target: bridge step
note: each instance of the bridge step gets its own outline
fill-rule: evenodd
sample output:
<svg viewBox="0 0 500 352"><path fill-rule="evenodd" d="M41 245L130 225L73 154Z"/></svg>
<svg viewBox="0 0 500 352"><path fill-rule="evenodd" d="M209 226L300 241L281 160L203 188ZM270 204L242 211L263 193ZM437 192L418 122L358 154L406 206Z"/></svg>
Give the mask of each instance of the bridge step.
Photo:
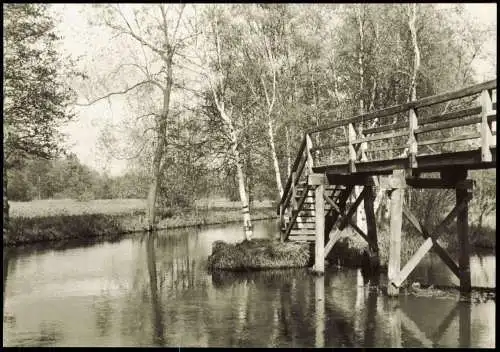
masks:
<svg viewBox="0 0 500 352"><path fill-rule="evenodd" d="M305 242L314 242L315 240L315 236L294 236L290 235L288 238L288 241Z"/></svg>
<svg viewBox="0 0 500 352"><path fill-rule="evenodd" d="M296 222L292 228L292 231L296 229L311 229L313 232L315 228L315 222L309 222L305 223L301 222Z"/></svg>
<svg viewBox="0 0 500 352"><path fill-rule="evenodd" d="M315 236L315 232L314 229L295 229L291 228L293 229L290 232L290 236Z"/></svg>

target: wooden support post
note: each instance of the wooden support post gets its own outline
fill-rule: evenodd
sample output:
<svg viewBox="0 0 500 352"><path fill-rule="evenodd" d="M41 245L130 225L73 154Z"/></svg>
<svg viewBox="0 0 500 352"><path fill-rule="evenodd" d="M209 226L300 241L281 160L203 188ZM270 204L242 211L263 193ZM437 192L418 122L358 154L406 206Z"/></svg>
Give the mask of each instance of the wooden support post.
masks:
<svg viewBox="0 0 500 352"><path fill-rule="evenodd" d="M376 267L378 267L379 261L379 253L377 233L376 219L375 215L374 206L374 202L376 197L373 186L365 186L367 189L364 200L364 205L366 217L367 229L367 238L369 243L371 264L375 264Z"/></svg>
<svg viewBox="0 0 500 352"><path fill-rule="evenodd" d="M314 266L313 271L319 274L324 274L324 262L325 258L324 251L325 220L324 201L323 197L325 185L321 183L316 186L315 193L315 230L316 234L315 241L315 262Z"/></svg>
<svg viewBox="0 0 500 352"><path fill-rule="evenodd" d="M352 123L349 123L348 128L348 140L349 160L349 172L354 173L352 172L356 172L355 162L356 160L356 150L354 146L353 142L356 138L356 133L354 127Z"/></svg>
<svg viewBox="0 0 500 352"><path fill-rule="evenodd" d="M493 141L493 138L490 126L488 122L488 114L492 108L492 102L488 90L483 90L480 97L482 111L481 112L481 131L480 129L481 137L481 161L486 162L492 162L492 155L490 147Z"/></svg>
<svg viewBox="0 0 500 352"><path fill-rule="evenodd" d="M325 280L324 276L315 278L315 320L315 347L320 348L325 347Z"/></svg>
<svg viewBox="0 0 500 352"><path fill-rule="evenodd" d="M311 138L309 134L306 134L306 150L307 166L308 174L312 174L313 173L313 169L314 163L313 157L311 153L311 148L312 150L313 146Z"/></svg>
<svg viewBox="0 0 500 352"><path fill-rule="evenodd" d="M457 218L457 226L458 238L460 246L459 264L460 278L460 289L461 293L470 293L471 291L470 253L470 247L468 235L468 205L467 203L471 196L469 193L470 191L466 189L456 189L456 198L457 206L463 202L466 202L466 206L462 207L458 213ZM462 176L464 180L467 176L467 171L463 171Z"/></svg>
<svg viewBox="0 0 500 352"><path fill-rule="evenodd" d="M388 296L397 296L399 293L399 287L394 285L394 281L399 274L400 268L401 238L403 201L404 191L401 183L404 183L404 170L394 170L392 179L390 182L393 187L392 191L390 195L391 200L390 221L390 244L388 270Z"/></svg>
<svg viewBox="0 0 500 352"><path fill-rule="evenodd" d="M409 156L408 154L409 160L409 168L417 168L417 161L416 157L418 152L418 147L417 136L414 131L418 128L418 123L416 109L411 108L409 111L409 137L408 146Z"/></svg>
<svg viewBox="0 0 500 352"><path fill-rule="evenodd" d="M471 341L471 325L472 321L471 316L471 305L467 302L460 302L459 305L459 347L463 348L470 347Z"/></svg>

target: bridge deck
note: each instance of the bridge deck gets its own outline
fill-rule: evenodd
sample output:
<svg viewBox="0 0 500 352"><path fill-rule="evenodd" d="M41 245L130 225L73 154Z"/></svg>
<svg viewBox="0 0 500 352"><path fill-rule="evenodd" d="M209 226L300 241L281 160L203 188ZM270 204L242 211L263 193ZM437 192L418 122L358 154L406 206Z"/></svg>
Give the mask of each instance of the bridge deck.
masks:
<svg viewBox="0 0 500 352"><path fill-rule="evenodd" d="M469 170L476 169L496 168L496 146L490 148L492 156L492 162L483 162L481 159L481 150L472 150L468 151L444 153L433 155L424 155L416 156L417 166L413 170L417 172L432 172L450 168L460 168ZM355 167L355 171L351 173L349 163L342 163L327 165L320 165L311 167L314 173L321 173L345 175L348 174L362 174L377 175L390 174L393 170L410 168L408 157L402 157L393 159L370 161L357 161L354 163Z"/></svg>

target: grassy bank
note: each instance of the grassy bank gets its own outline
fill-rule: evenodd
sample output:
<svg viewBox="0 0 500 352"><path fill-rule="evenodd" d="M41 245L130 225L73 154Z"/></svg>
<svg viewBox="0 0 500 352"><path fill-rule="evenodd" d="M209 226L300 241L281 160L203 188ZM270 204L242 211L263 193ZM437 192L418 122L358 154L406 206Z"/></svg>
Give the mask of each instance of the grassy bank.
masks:
<svg viewBox="0 0 500 352"><path fill-rule="evenodd" d="M274 269L304 267L310 264L310 251L309 244L305 243L293 243L291 242L281 243L277 241L265 239L255 239L251 241L245 241L235 244L227 244L222 241L218 241L213 244L212 250L212 254L208 259L208 265L209 269L214 270L244 271L251 270Z"/></svg>
<svg viewBox="0 0 500 352"><path fill-rule="evenodd" d="M133 232L144 231L146 227L145 204L144 200L135 200L124 199L120 200L97 200L86 202L81 202L70 200L46 200L30 202L12 202L11 207L10 232L3 237L4 245L8 246L47 241L75 239L84 239L113 236ZM229 208L204 208L200 210L174 210L168 209L159 211L158 229L168 229L215 224L220 224L241 221L241 213L239 209ZM258 208L251 211L254 220L266 219L275 217L275 208Z"/></svg>

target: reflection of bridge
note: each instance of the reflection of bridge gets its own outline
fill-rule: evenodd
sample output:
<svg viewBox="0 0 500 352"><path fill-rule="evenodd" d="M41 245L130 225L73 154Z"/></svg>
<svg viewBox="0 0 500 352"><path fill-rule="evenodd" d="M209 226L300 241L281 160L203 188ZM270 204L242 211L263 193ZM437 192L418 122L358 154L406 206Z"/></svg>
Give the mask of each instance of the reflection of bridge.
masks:
<svg viewBox="0 0 500 352"><path fill-rule="evenodd" d="M467 179L468 170L492 168L496 167L496 101L493 102L496 80L457 91L424 98L404 104L334 122L327 126L311 129L305 134L283 194L278 210L281 222L282 240L315 241L315 272L324 273L324 259L341 236L342 232L348 225L368 243L371 254L378 257L378 244L375 217L375 187L387 191L390 197L390 247L388 273L390 283L388 289L389 295L397 295L400 286L429 250L433 249L459 279L462 292L469 292L471 288L469 261L468 216L468 203L471 199L472 181ZM456 189L456 205L434 231L425 228L403 202L403 191L409 187L427 189ZM402 269L400 269L401 231L403 214L424 238L424 242ZM458 266L437 240L438 235L446 230L456 216L460 251ZM361 229L362 225L351 218L363 203L366 216L367 229ZM429 173L438 173L439 177L429 178L422 175ZM472 104L479 99L479 105Z"/></svg>
<svg viewBox="0 0 500 352"><path fill-rule="evenodd" d="M358 272L355 307L347 306L342 302L346 301L345 293L335 288L335 283L331 282L326 286L323 275L315 278L315 291L316 347L326 347L324 332L327 315L325 311L326 296L330 295L329 305L335 312L328 312L341 316L345 321L350 317L353 321L353 333L361 332L361 336L353 336L351 346L359 345L365 347L389 346L394 347L414 347L412 346L403 346L402 331L423 347L431 348L439 346L444 336L454 321L458 321L459 328L458 337L459 347L471 347L471 308L470 304L448 300L443 300L443 307L434 315L441 315L438 319L430 321L426 318L425 328L419 325L417 321L410 318L421 312L421 307L427 305L426 300L434 298L429 297L423 298L422 303L411 300L407 302L389 300L379 295L376 289L368 288L360 277L362 273ZM386 322L380 321L383 316L388 318ZM382 341L385 334L388 341ZM338 281L346 281L343 276ZM440 314L442 308L446 314ZM419 314L423 317L427 317L427 314ZM384 329L387 324L389 329ZM330 276L330 280L336 280Z"/></svg>

